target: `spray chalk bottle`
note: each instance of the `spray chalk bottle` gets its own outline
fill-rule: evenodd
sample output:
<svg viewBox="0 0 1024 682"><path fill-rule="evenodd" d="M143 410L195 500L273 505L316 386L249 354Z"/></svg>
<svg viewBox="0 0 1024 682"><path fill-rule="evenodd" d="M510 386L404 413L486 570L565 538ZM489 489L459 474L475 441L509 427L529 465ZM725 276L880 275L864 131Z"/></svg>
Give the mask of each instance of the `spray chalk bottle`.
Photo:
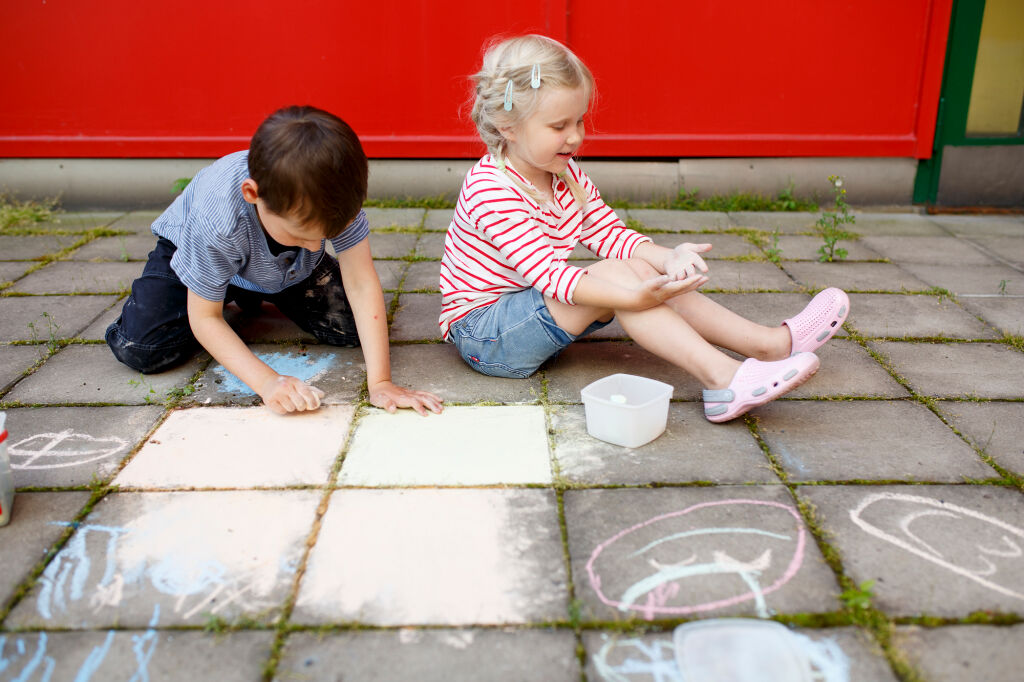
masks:
<svg viewBox="0 0 1024 682"><path fill-rule="evenodd" d="M7 441L8 433L4 427L6 415L0 411L0 526L6 525L10 520L15 488L7 449Z"/></svg>

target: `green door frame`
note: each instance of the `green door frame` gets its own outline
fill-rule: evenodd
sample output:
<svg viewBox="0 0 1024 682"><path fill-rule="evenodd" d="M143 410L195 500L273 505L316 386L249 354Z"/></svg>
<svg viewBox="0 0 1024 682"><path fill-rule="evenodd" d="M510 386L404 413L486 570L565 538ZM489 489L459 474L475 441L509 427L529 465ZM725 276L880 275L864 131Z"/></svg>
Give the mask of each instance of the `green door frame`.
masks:
<svg viewBox="0 0 1024 682"><path fill-rule="evenodd" d="M915 181L913 201L919 204L933 204L937 196L944 147L949 146L982 146L1024 144L1024 137L1018 136L987 137L974 135L967 137L966 130L971 91L986 0L954 0L947 46L945 67L938 110L932 157L920 161Z"/></svg>

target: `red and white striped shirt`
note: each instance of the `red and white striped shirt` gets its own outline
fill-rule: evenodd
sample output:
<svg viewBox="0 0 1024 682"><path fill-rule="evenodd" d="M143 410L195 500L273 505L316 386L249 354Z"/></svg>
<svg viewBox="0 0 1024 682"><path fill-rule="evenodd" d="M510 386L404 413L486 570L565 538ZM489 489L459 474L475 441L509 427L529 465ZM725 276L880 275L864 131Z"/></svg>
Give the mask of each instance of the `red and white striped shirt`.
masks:
<svg viewBox="0 0 1024 682"><path fill-rule="evenodd" d="M555 201L539 205L512 180L511 173L528 187L529 182L506 163L506 172L499 169L492 155L486 155L467 174L452 221L447 232L440 274L442 308L439 323L443 337L447 338L450 325L474 309L495 303L502 295L532 287L562 303L573 304L573 291L584 271L566 261L578 242L602 258L629 259L638 244L651 240L626 227L611 208L603 202L595 186L573 161L569 162L568 171L584 190L589 200L582 211L566 183L556 177L551 181Z"/></svg>

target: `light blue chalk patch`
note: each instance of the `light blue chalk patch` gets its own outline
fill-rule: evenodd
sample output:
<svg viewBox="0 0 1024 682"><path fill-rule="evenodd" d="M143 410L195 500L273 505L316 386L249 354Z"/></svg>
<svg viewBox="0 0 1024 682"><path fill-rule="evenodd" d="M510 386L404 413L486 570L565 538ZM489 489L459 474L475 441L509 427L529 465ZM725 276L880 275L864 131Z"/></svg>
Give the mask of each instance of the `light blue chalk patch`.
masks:
<svg viewBox="0 0 1024 682"><path fill-rule="evenodd" d="M310 356L290 353L272 353L268 354L257 354L257 357L281 375L292 376L308 383L315 381L328 371L333 364L335 354L330 354L316 358ZM222 366L218 366L213 371L222 378L221 383L217 385L217 391L224 393L235 393L243 395L255 395L255 392Z"/></svg>

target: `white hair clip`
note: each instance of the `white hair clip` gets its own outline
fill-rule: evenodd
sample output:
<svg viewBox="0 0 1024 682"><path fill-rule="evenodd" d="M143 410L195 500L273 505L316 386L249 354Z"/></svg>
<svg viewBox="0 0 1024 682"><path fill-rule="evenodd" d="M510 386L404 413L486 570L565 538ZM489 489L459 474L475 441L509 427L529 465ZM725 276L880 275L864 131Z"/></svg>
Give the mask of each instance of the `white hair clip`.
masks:
<svg viewBox="0 0 1024 682"><path fill-rule="evenodd" d="M511 111L513 107L511 98L512 96L513 81L509 79L505 90L504 99L504 111Z"/></svg>
<svg viewBox="0 0 1024 682"><path fill-rule="evenodd" d="M540 68L539 64L534 64L531 71L531 88L536 89L540 88L541 82L541 77Z"/></svg>

